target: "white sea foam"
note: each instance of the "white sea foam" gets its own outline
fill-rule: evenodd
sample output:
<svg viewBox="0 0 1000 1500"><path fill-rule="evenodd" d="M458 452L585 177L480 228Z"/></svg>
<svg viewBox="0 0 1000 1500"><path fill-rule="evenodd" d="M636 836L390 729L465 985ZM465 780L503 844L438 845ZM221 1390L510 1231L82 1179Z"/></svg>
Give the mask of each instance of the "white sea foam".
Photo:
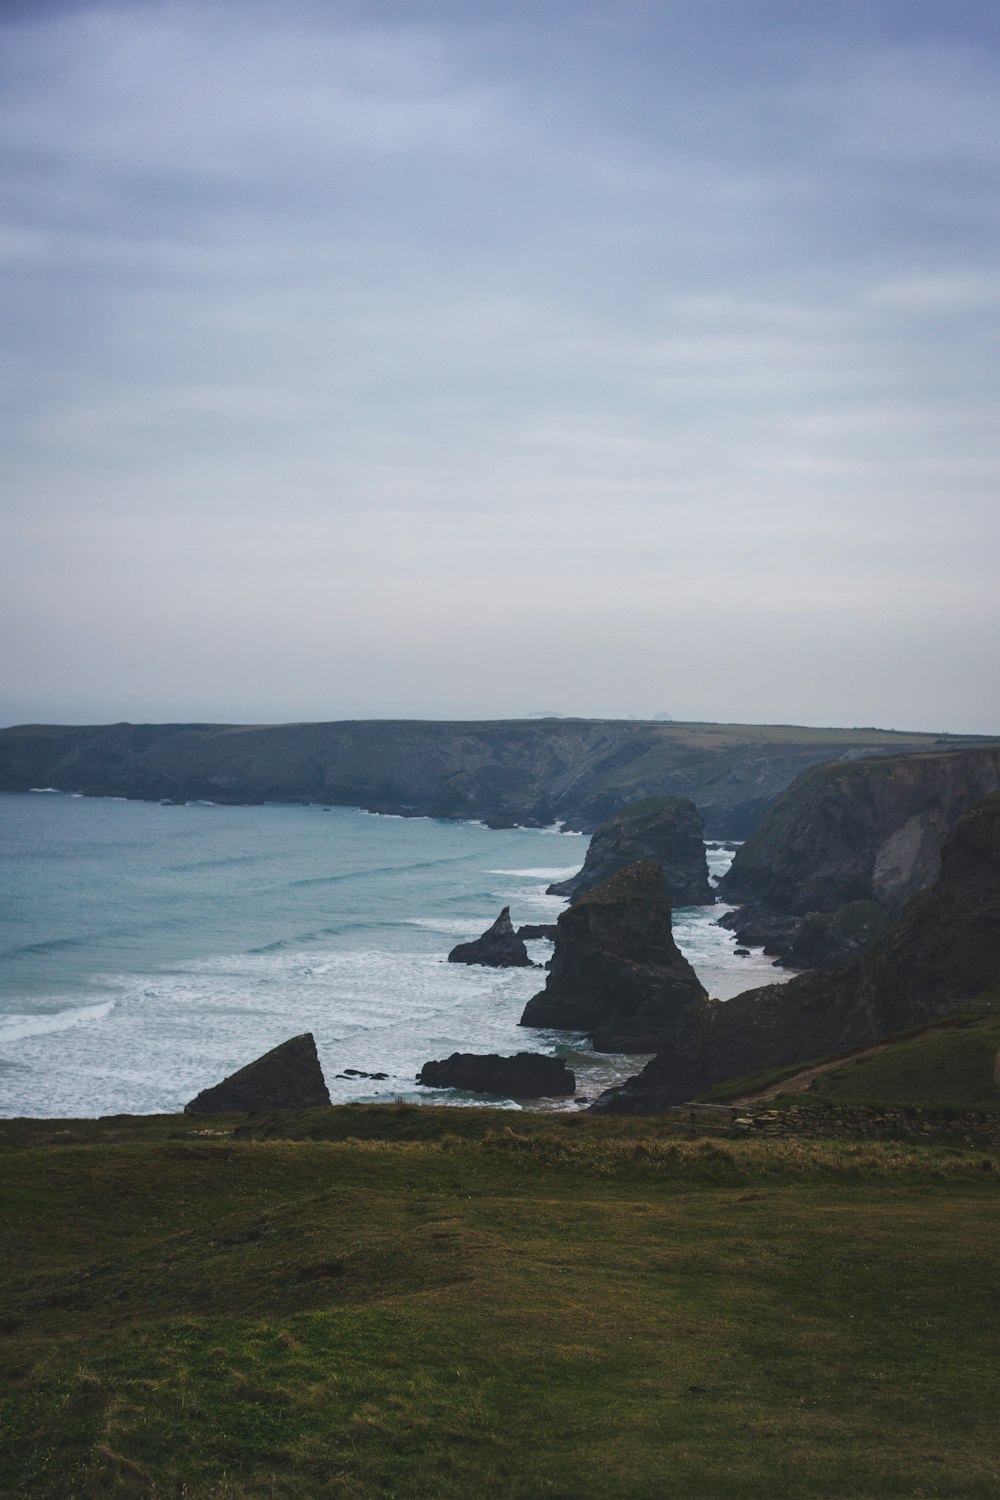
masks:
<svg viewBox="0 0 1000 1500"><path fill-rule="evenodd" d="M71 1008L64 1011L46 1014L16 1014L0 1017L0 1048L6 1043L36 1036L50 1035L83 1024L97 1022L105 1019L113 1012L114 1000L91 1005Z"/></svg>
<svg viewBox="0 0 1000 1500"><path fill-rule="evenodd" d="M12 857L0 871L0 904L8 930L0 999L10 1013L1 1027L4 1114L86 1115L177 1110L198 1092L297 1032L313 1031L333 1100L404 1098L445 1103L451 1096L416 1087L414 1075L423 1062L456 1050L509 1053L527 1049L572 1056L581 1092L590 1096L636 1069L636 1059L595 1055L576 1034L520 1029L524 1003L545 984L540 968L499 970L446 963L454 943L480 934L508 904L515 923L555 920L565 903L545 893L545 884L576 873L587 841L554 846L552 830L485 830L481 825L363 814L356 809L236 808L206 819L163 819L158 808L130 800L110 821L102 800L90 799L78 810L13 796L0 802L13 850L33 851L47 839L48 859ZM719 907L676 912L677 936L710 993L722 996L779 977L761 959L734 959L732 935L715 926ZM337 1077L348 1068L389 1074L385 1080ZM713 873L729 864L728 852L711 850ZM533 941L528 950L537 961L549 955L549 944ZM566 855L574 864L555 867L551 860Z"/></svg>
<svg viewBox="0 0 1000 1500"><path fill-rule="evenodd" d="M51 794L61 794L60 789L52 787L32 787L28 790L32 793Z"/></svg>

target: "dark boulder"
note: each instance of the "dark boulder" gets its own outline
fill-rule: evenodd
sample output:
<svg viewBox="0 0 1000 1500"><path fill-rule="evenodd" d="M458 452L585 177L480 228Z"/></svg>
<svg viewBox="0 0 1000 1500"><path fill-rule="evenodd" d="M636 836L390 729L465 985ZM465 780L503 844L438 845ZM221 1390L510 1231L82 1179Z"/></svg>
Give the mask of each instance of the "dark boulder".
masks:
<svg viewBox="0 0 1000 1500"><path fill-rule="evenodd" d="M527 1003L520 1025L570 1029L588 1033L598 1051L638 1052L658 1050L671 1038L676 1018L691 1001L705 995L697 976L672 939L671 904L664 892L661 868L649 861L627 866L579 897L558 919L555 946L545 989Z"/></svg>
<svg viewBox="0 0 1000 1500"><path fill-rule="evenodd" d="M448 962L483 965L497 967L532 966L532 961L528 955L522 938L515 932L511 922L509 907L504 907L497 919L479 938L470 942L457 945L448 955Z"/></svg>
<svg viewBox="0 0 1000 1500"><path fill-rule="evenodd" d="M709 882L702 819L693 802L681 797L655 797L626 806L602 823L593 834L582 869L573 877L549 886L548 892L575 900L620 869L640 861L651 860L661 868L663 888L674 906L714 904L716 897Z"/></svg>
<svg viewBox="0 0 1000 1500"><path fill-rule="evenodd" d="M574 1074L561 1059L523 1051L510 1058L496 1054L480 1055L455 1052L448 1059L424 1063L416 1081L425 1086L457 1089L514 1098L560 1097L574 1095L576 1086Z"/></svg>
<svg viewBox="0 0 1000 1500"><path fill-rule="evenodd" d="M329 1106L331 1102L319 1061L313 1034L305 1033L287 1040L216 1085L204 1090L185 1106L184 1114L196 1114L301 1109Z"/></svg>
<svg viewBox="0 0 1000 1500"><path fill-rule="evenodd" d="M913 897L900 916L847 972L802 974L785 983L746 992L725 1003L703 1001L692 1004L678 1020L672 1040L635 1078L602 1096L592 1108L601 1112L649 1114L687 1100L719 1082L847 1051L930 1021L953 1004L995 989L1000 978L1000 793L985 798L962 818L941 849L941 874L934 885Z"/></svg>

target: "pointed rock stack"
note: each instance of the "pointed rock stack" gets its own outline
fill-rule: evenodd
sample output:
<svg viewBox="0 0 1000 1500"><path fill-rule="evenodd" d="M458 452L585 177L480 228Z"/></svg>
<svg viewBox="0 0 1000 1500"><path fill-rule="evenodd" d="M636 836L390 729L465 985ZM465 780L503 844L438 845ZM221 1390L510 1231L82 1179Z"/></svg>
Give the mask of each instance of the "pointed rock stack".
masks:
<svg viewBox="0 0 1000 1500"><path fill-rule="evenodd" d="M620 870L584 894L558 918L554 952L545 989L529 1001L519 1024L586 1031L599 1051L656 1052L670 1040L682 1010L706 994L696 974L673 941L670 900L664 892L661 867L646 860Z"/></svg>
<svg viewBox="0 0 1000 1500"><path fill-rule="evenodd" d="M329 1106L331 1102L321 1067L312 1033L305 1033L287 1040L216 1085L204 1090L185 1106L184 1114L196 1114L301 1109Z"/></svg>
<svg viewBox="0 0 1000 1500"><path fill-rule="evenodd" d="M504 907L495 922L477 939L471 942L457 945L448 955L448 961L454 963L477 964L495 967L528 967L533 965L522 938L516 934L511 921L509 907Z"/></svg>

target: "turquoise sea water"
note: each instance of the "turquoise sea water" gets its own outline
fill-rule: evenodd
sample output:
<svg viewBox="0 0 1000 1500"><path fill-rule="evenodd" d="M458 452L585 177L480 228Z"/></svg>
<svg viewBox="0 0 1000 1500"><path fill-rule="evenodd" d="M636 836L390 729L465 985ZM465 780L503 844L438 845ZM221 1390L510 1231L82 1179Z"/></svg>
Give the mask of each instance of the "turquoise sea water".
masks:
<svg viewBox="0 0 1000 1500"><path fill-rule="evenodd" d="M39 793L0 796L0 1115L56 1116L174 1111L204 1088L294 1033L314 1031L332 1099L463 1099L418 1087L413 1078L422 1063L455 1050L559 1053L577 1070L579 1093L589 1097L637 1069L637 1059L597 1055L576 1035L517 1027L525 1001L545 982L542 970L499 971L446 963L451 946L482 931L508 903L515 923L554 920L564 902L545 895L545 885L580 868L588 840L556 830L490 830L476 823L385 817L345 808L181 806ZM676 912L675 934L709 991L723 998L779 976L763 958L735 959L733 937L715 925L718 908ZM346 1068L389 1074L385 1081L337 1078ZM528 945L538 963L552 952L549 943ZM717 873L730 856L714 853Z"/></svg>

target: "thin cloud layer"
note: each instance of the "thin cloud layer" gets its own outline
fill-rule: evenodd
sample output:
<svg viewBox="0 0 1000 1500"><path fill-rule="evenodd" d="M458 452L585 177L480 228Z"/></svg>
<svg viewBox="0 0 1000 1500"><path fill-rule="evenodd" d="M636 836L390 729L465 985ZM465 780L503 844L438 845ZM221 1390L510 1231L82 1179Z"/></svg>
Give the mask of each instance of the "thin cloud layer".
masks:
<svg viewBox="0 0 1000 1500"><path fill-rule="evenodd" d="M550 706L562 711L1000 731L990 692L997 641L997 238L1000 36L978 4L879 0L835 9L807 0L683 0L664 6L437 4L75 4L10 8L0 26L0 130L4 536L0 620L8 642L2 720L510 715Z"/></svg>

